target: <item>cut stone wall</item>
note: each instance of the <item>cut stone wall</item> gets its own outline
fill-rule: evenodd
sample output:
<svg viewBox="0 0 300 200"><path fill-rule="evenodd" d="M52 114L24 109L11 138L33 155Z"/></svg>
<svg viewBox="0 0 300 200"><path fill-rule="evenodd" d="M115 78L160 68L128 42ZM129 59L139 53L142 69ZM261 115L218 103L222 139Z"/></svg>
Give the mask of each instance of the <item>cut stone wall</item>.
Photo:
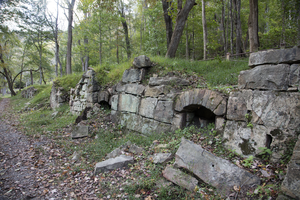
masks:
<svg viewBox="0 0 300 200"><path fill-rule="evenodd" d="M181 128L193 123L192 121L197 121L199 126L202 117L205 124L206 121L205 116L197 115L197 111L201 108L207 109L211 117L210 122L215 123L216 117L224 118L226 111L226 97L217 92L209 90L204 90L196 89L185 92L172 91L172 86L176 85L185 86L189 86L189 81L174 76L158 77L150 77L148 85L142 85L141 82L142 81L141 77L144 77L146 70L145 68L151 67L150 59L146 57L139 57L134 60L141 59L145 59L148 61L148 65L144 65L141 67L136 67L125 71L121 82L116 85L116 94L111 99L111 116L113 121L120 124L130 130L136 131L145 134L150 134L154 132L166 132ZM132 77L127 76L132 72Z"/></svg>
<svg viewBox="0 0 300 200"><path fill-rule="evenodd" d="M53 109L55 109L61 106L65 103L69 101L70 95L67 90L66 92L63 87L59 87L61 86L56 82L54 80L52 87L50 97L50 107Z"/></svg>
<svg viewBox="0 0 300 200"><path fill-rule="evenodd" d="M95 77L95 71L91 70L87 70L89 71L85 72L79 82L75 88L75 89L71 88L70 93L70 102L69 100L70 109L73 115L74 114L78 115L87 107L92 107L96 103L100 103L104 101L109 103L110 94L109 91L103 90L101 90L101 88Z"/></svg>
<svg viewBox="0 0 300 200"><path fill-rule="evenodd" d="M300 132L300 95L299 91L300 77L300 61L300 52L299 48L283 50L271 50L253 53L249 57L249 66L254 68L249 70L240 72L238 83L239 90L230 94L228 101L226 117L227 121L224 132L225 145L231 149L235 149L237 153L245 155L254 155L261 152L260 146L270 148L272 152L271 161L278 162L287 151L287 147L291 141L296 140Z"/></svg>
<svg viewBox="0 0 300 200"><path fill-rule="evenodd" d="M142 84L148 68L153 65L148 57L142 56L135 58L134 67L125 71L121 81L113 87L107 90L102 90L95 80L95 73L91 70L85 73L76 88L71 90L70 104L72 113L78 114L86 107L92 107L94 103L107 102L111 107L111 118L115 123L119 123L127 129L145 134L173 131L177 129L192 125L204 127L211 123L215 123L215 127L219 133L223 135L226 147L246 156L256 155L261 152L260 146L270 148L272 152L271 161L278 162L286 152L289 143L297 138L300 133L300 95L299 91L300 69L299 49L292 48L285 51L281 50L274 50L252 53L249 60L249 66L255 67L249 70L240 72L238 90L233 92L226 96L218 92L206 89L192 89L184 92L172 89L174 85L188 86L190 81L171 75L160 77L150 77L148 84ZM285 58L273 58L280 55Z"/></svg>

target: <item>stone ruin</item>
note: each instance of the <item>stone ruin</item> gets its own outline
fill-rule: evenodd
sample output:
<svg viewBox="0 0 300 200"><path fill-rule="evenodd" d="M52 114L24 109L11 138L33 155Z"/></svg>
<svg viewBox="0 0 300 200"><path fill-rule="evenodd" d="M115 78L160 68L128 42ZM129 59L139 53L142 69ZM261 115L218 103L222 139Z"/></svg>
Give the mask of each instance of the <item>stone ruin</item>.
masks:
<svg viewBox="0 0 300 200"><path fill-rule="evenodd" d="M111 119L115 122L130 130L146 134L171 131L191 125L203 127L210 123L214 123L217 130L222 133L227 148L235 149L237 153L247 156L259 154L262 150L258 147L266 147L271 149L273 153L270 159L274 162L279 161L287 151L287 146L296 139L300 131L300 95L299 91L300 69L300 49L296 48L288 50L274 50L252 53L249 60L249 65L252 69L240 72L239 78L238 91L231 92L228 97L216 91L205 89L194 89L182 92L175 90L172 86L177 85L188 86L189 82L176 76L156 77L150 77L148 84L142 84L148 68L153 66L149 58L145 56L140 56L134 59L133 67L125 71L121 81L110 89L101 89L95 78L95 73L92 69L85 73L75 89L71 89L70 96L71 113L79 115L87 107L93 107L94 103L107 102L111 107Z"/></svg>
<svg viewBox="0 0 300 200"><path fill-rule="evenodd" d="M188 86L190 81L171 75L163 77L152 76L147 84L141 84L149 68L153 66L149 58L145 56L140 56L134 59L133 67L125 71L121 81L110 89L101 88L95 79L95 73L92 69L85 73L75 89L71 89L69 102L72 113L78 115L87 107L92 107L97 103L105 102L111 106L111 120L130 130L149 135L153 132L164 132L171 131L191 125L203 127L210 123L215 123L215 127L223 136L225 146L245 156L256 155L261 152L260 146L272 149L271 162L278 162L288 152L288 146L296 141L300 132L300 48L295 48L284 50L273 50L251 53L249 60L249 65L252 69L240 72L238 83L238 90L231 92L228 97L219 92L206 89L193 89L186 91L174 90L173 85ZM286 193L294 194L296 190L291 190L290 184L295 184L290 180L285 182ZM299 163L299 155L293 156L292 162ZM297 182L300 176L295 176Z"/></svg>
<svg viewBox="0 0 300 200"><path fill-rule="evenodd" d="M37 89L33 87L29 87L29 88L22 90L21 93L22 98L31 98L36 94L37 90Z"/></svg>
<svg viewBox="0 0 300 200"><path fill-rule="evenodd" d="M85 108L94 107L92 106L96 103L106 102L109 102L110 93L107 91L102 91L100 86L96 80L95 73L93 70L88 70L86 73L85 72L77 85L75 89L71 88L70 93L70 99L69 103L71 112L76 115L80 115L80 114Z"/></svg>

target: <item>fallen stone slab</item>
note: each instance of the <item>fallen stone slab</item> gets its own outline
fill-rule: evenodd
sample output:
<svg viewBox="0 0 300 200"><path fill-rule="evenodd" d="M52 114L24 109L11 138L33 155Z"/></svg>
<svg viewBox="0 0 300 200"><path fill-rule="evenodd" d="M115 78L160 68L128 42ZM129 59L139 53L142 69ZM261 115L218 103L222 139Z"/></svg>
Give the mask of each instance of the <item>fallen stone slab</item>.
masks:
<svg viewBox="0 0 300 200"><path fill-rule="evenodd" d="M106 159L113 158L121 155L125 153L125 152L129 152L135 154L141 154L144 150L144 149L140 147L135 144L132 144L131 141L127 141L126 143L115 149L111 152L107 154Z"/></svg>
<svg viewBox="0 0 300 200"><path fill-rule="evenodd" d="M71 135L72 139L82 138L84 137L88 137L89 135L89 126L75 126L73 130Z"/></svg>
<svg viewBox="0 0 300 200"><path fill-rule="evenodd" d="M193 191L197 185L198 183L197 179L187 174L186 174L178 169L176 169L170 166L167 166L163 172L163 176L168 180L182 187L191 191Z"/></svg>
<svg viewBox="0 0 300 200"><path fill-rule="evenodd" d="M287 168L287 173L281 187L282 192L283 192L287 195L295 199L300 199L300 154L300 137L299 135L298 140L294 148L293 154Z"/></svg>
<svg viewBox="0 0 300 200"><path fill-rule="evenodd" d="M180 146L175 156L175 166L179 168L180 167L187 169L192 172L198 177L208 184L214 186L220 194L224 196L228 195L234 186L241 187L255 187L260 184L260 179L256 176L224 159L220 158L205 150L201 146L194 143L182 137Z"/></svg>
<svg viewBox="0 0 300 200"><path fill-rule="evenodd" d="M158 163L164 163L170 161L173 157L172 153L155 153L152 158L153 162L153 163L157 164Z"/></svg>
<svg viewBox="0 0 300 200"><path fill-rule="evenodd" d="M120 156L103 161L96 164L94 172L95 175L102 172L113 170L125 167L128 167L128 164L130 164L134 163L133 157L122 155L120 155Z"/></svg>

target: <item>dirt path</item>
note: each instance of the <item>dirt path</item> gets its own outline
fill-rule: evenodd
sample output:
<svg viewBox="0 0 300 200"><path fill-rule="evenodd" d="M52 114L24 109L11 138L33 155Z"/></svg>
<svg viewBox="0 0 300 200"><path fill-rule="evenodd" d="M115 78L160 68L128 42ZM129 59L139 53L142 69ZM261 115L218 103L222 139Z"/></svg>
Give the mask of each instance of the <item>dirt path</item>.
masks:
<svg viewBox="0 0 300 200"><path fill-rule="evenodd" d="M49 190L42 181L42 177L46 175L46 171L40 166L42 165L41 160L43 160L35 149L39 146L45 144L46 142L33 141L20 132L14 127L17 122L11 121L14 116L8 116L5 109L9 108L9 99L3 99L0 103L0 136L1 140L0 145L0 200L3 199L43 199L58 198L60 195L55 188L51 188L53 193L49 195ZM7 117L4 117L5 113ZM39 176L41 177L39 181Z"/></svg>

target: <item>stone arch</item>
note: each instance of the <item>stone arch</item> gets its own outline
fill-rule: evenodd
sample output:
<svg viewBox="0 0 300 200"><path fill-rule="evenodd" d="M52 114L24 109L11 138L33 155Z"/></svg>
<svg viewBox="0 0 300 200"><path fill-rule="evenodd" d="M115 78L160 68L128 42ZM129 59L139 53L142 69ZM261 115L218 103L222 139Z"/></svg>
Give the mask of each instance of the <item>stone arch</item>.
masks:
<svg viewBox="0 0 300 200"><path fill-rule="evenodd" d="M191 125L192 124L202 128L210 123L215 123L217 116L224 116L226 113L226 107L227 101L226 97L215 91L204 89L195 89L193 90L187 91L183 93L178 96L175 102L175 106L174 110L185 115L182 119L183 120L182 125L183 126Z"/></svg>

